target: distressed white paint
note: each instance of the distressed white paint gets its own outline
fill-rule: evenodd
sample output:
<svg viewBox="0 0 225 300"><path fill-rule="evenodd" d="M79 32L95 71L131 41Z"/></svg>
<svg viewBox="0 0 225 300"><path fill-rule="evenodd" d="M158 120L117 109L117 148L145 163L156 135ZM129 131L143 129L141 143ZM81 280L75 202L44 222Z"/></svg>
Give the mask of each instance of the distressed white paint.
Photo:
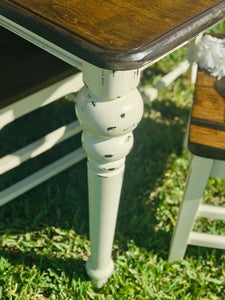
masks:
<svg viewBox="0 0 225 300"><path fill-rule="evenodd" d="M50 164L46 167L42 169L22 180L0 192L0 205L2 205L10 201L45 181L59 173L63 171L80 161L86 157L86 153L84 152L83 148L80 148L64 156L63 158L59 159L53 163Z"/></svg>
<svg viewBox="0 0 225 300"><path fill-rule="evenodd" d="M9 123L22 116L40 107L42 107L55 101L56 100L65 96L68 94L76 92L80 90L83 85L82 76L81 72L70 76L35 93L24 98L0 110L0 130Z"/></svg>
<svg viewBox="0 0 225 300"><path fill-rule="evenodd" d="M140 74L139 70L127 71L113 71L99 68L92 65L88 63L83 63L83 79L86 85L93 95L97 95L98 98L115 99L126 95L130 93L134 89L135 89L139 82L140 78ZM122 84L120 83L126 82L126 84Z"/></svg>
<svg viewBox="0 0 225 300"><path fill-rule="evenodd" d="M118 207L123 178L125 157L129 152L133 143L132 131L140 120L143 112L143 105L141 97L136 89L140 76L138 70L130 71L119 71L115 72L96 68L88 63L84 63L84 80L85 84L77 99L77 111L81 122L84 128L83 142L89 158L88 169L89 187L90 221L91 257L87 264L87 271L99 287L106 282L113 270L113 263L111 257L112 246L115 229ZM70 156L50 165L0 193L1 200L0 204L4 204L64 169L86 156L81 149L76 158L75 152ZM70 64L83 70L83 62L75 56L52 44L4 17L0 16L0 24L10 30ZM31 102L29 97L19 106L11 107L4 111L4 117L1 127L24 114L24 110L28 113L38 107L51 102L51 96L55 89L47 90L47 96L40 92ZM38 103L27 110L28 103ZM92 109L92 103L97 104L97 109ZM74 89L66 93L74 93ZM84 115L82 109L87 109ZM58 98L59 94L53 97Z"/></svg>
<svg viewBox="0 0 225 300"><path fill-rule="evenodd" d="M81 131L81 127L78 121L76 121L60 128L48 134L42 138L26 146L19 150L18 150L11 154L7 155L0 159L0 175L18 166L22 163L41 154L50 149L55 145L67 139Z"/></svg>
<svg viewBox="0 0 225 300"><path fill-rule="evenodd" d="M82 139L84 148L88 155L89 208L90 222L91 256L87 264L87 271L99 288L106 282L113 271L113 262L111 258L111 254L121 189L122 185L125 162L125 158L132 148L133 142L132 130L136 127L142 116L143 110L143 103L140 95L136 88L139 81L139 72L135 70L125 72L121 71L114 72L97 68L87 63L83 67L85 85L77 95L76 101L76 112L81 125L83 129Z"/></svg>
<svg viewBox="0 0 225 300"><path fill-rule="evenodd" d="M185 253L186 248L188 244L207 247L220 248L225 249L225 237L206 233L200 233L192 231L196 217L211 218L218 220L225 220L225 208L206 204L201 204L201 200L208 181L209 177L213 177L216 175L220 175L220 177L225 178L225 162L196 156L192 156L192 160L190 165L189 174L183 199L180 209L176 227L172 238L169 257L169 262L173 262L182 259Z"/></svg>
<svg viewBox="0 0 225 300"><path fill-rule="evenodd" d="M117 213L124 169L125 156L129 153L133 142L132 130L136 127L141 117L143 108L140 96L136 90L136 87L139 80L139 73L137 70L133 71L115 72L108 70L99 69L84 62L70 53L9 20L0 15L0 24L6 28L12 31L68 63L80 69L84 68L84 79L86 86L82 90L77 99L77 108L78 116L84 128L83 139L84 146L88 154L89 199L90 207L90 228L91 248L92 254L90 259L87 264L87 269L90 276L95 280L98 287L105 283L113 270L113 263L111 257L111 253ZM0 193L1 200L0 204L4 204L20 194L59 172L63 169L83 158L85 155L81 148L77 154L73 153L66 157L40 171L10 188L10 190ZM0 127L2 127L19 116L21 108L5 110L5 120ZM195 207L192 208L193 201L186 201L191 214L195 216ZM146 65L141 69L146 68L162 58L162 56ZM46 102L42 102L46 104L51 102L48 96ZM20 107L28 107L25 103ZM194 182L198 176L191 179ZM194 224L189 224L190 229ZM40 99L40 95L37 95L37 99ZM208 164L206 169L211 168ZM201 178L200 185L203 185ZM179 252L177 256L182 256ZM193 193L190 193L191 198Z"/></svg>

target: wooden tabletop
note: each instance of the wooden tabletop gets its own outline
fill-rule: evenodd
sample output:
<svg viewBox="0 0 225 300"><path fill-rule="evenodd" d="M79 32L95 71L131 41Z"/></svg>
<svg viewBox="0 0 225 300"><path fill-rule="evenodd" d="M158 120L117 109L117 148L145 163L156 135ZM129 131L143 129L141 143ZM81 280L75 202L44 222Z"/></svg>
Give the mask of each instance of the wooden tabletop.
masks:
<svg viewBox="0 0 225 300"><path fill-rule="evenodd" d="M89 0L85 1L77 0L0 0L0 14L59 46L75 55L100 67L114 69L131 69L140 67L173 49L219 21L225 18L225 0L207 0L113 0Z"/></svg>

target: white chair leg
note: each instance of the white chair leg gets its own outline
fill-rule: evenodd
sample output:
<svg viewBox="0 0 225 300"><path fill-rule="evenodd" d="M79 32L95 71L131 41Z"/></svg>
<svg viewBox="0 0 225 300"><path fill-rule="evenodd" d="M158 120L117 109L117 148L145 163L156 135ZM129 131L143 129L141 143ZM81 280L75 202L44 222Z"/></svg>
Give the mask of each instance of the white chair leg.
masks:
<svg viewBox="0 0 225 300"><path fill-rule="evenodd" d="M180 209L178 218L175 230L172 238L169 257L169 262L171 263L182 259L185 253L188 242L189 236L192 230L195 221L199 206L211 172L213 166L214 160L200 157L196 156L192 156L186 188L183 199Z"/></svg>
<svg viewBox="0 0 225 300"><path fill-rule="evenodd" d="M112 247L116 223L117 214L125 164L125 158L132 148L133 140L132 130L136 127L142 116L143 110L143 103L140 94L136 88L139 81L139 75L137 70L127 71L118 71L114 72L109 70L100 69L86 63L83 68L85 87L77 94L76 105L77 116L84 130L82 138L84 148L88 155L88 173L89 195L90 234L91 246L91 256L86 265L88 274L99 288L108 280L113 271L113 262L111 258Z"/></svg>

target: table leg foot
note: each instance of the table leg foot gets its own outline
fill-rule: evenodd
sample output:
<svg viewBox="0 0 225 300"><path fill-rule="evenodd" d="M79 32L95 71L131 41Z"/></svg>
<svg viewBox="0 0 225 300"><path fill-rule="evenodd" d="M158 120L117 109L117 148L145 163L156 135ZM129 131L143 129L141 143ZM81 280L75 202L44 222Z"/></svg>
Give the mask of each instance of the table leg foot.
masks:
<svg viewBox="0 0 225 300"><path fill-rule="evenodd" d="M104 267L106 268L102 270L94 269L93 266L91 259L91 258L87 261L86 265L86 269L89 276L91 277L94 284L97 288L101 288L108 280L108 278L112 275L114 268L114 264L112 259L109 260L108 266Z"/></svg>

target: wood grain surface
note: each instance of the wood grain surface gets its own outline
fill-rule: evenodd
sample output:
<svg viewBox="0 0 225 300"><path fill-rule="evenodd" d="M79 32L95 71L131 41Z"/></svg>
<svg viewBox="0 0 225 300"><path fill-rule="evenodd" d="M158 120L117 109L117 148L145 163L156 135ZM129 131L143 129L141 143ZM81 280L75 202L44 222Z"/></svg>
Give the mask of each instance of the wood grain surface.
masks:
<svg viewBox="0 0 225 300"><path fill-rule="evenodd" d="M189 148L192 153L200 156L218 159L225 160L225 76L220 81L203 71L199 71L198 73L194 97L189 136Z"/></svg>
<svg viewBox="0 0 225 300"><path fill-rule="evenodd" d="M190 0L186 1L180 0L131 0L127 1L123 0L89 0L87 1L75 0L3 0L0 3L0 14L7 17L21 25L48 39L78 56L95 64L110 68L121 69L131 68L142 65L152 60L177 46L225 17L225 4L224 0L220 1L212 0Z"/></svg>

